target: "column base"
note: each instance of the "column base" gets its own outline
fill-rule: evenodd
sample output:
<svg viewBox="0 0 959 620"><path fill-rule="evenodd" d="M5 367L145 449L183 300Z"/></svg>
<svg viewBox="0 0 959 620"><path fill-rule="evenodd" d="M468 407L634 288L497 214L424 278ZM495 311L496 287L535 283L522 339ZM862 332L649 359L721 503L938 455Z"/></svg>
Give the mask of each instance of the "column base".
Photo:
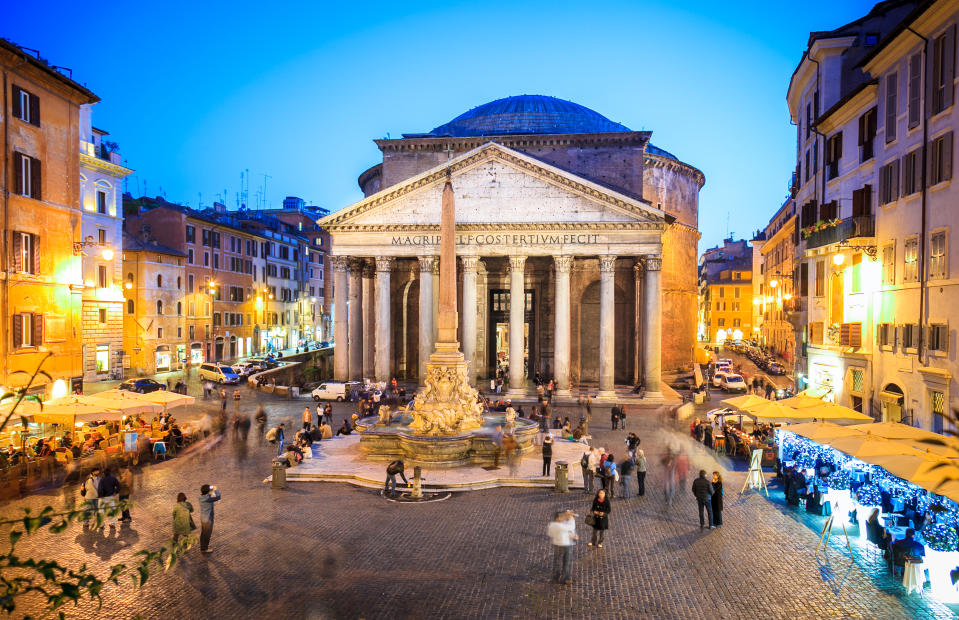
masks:
<svg viewBox="0 0 959 620"><path fill-rule="evenodd" d="M509 388L505 393L506 396L515 397L526 397L529 393L527 388L523 387L517 388Z"/></svg>
<svg viewBox="0 0 959 620"><path fill-rule="evenodd" d="M654 392L646 391L643 397L643 401L656 402L664 402L665 398L662 392L656 391Z"/></svg>
<svg viewBox="0 0 959 620"><path fill-rule="evenodd" d="M564 389L557 389L554 393L554 397L563 398L572 398L572 391L568 388Z"/></svg>
<svg viewBox="0 0 959 620"><path fill-rule="evenodd" d="M616 398L616 394L615 390L598 390L594 400L613 400Z"/></svg>

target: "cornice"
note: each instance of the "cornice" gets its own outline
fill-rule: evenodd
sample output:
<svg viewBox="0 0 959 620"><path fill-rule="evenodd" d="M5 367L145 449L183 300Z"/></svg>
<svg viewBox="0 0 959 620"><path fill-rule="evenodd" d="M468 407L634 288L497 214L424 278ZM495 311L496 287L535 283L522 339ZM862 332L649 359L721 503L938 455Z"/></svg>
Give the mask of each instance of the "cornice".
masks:
<svg viewBox="0 0 959 620"><path fill-rule="evenodd" d="M524 222L510 223L497 223L479 224L456 224L456 232L524 230L554 230L558 231L575 230L606 230L611 231L634 230L665 230L670 226L663 222L592 222L586 223L574 222L528 223ZM440 231L440 225L426 224L388 224L366 225L345 224L341 225L329 225L325 228L331 232L399 232ZM680 225L694 231L697 230L685 225Z"/></svg>
<svg viewBox="0 0 959 620"><path fill-rule="evenodd" d="M546 180L582 196L616 207L635 216L655 219L666 218L666 214L655 209L640 207L630 199L626 199L587 181L579 181L573 178L571 173L562 174L558 168L519 155L494 142L488 142L472 152L464 154L444 165L434 168L407 182L390 187L363 200L351 207L325 217L318 222L321 227L331 230L346 220L354 218L422 188L445 181L447 175L468 169L484 161L497 159L518 169L524 170L539 178Z"/></svg>
<svg viewBox="0 0 959 620"><path fill-rule="evenodd" d="M603 145L608 144L646 145L651 135L649 131L631 132L576 134L534 134L451 137L432 137L374 140L375 144L384 152L418 151L435 152L444 152L450 145L469 150L480 147L489 142L494 142L506 146L526 147L533 146L567 146L577 144Z"/></svg>
<svg viewBox="0 0 959 620"><path fill-rule="evenodd" d="M700 189L705 185L705 177L703 172L691 165L677 160L646 152L644 156L644 165L652 167L656 167L663 168L683 173L694 178L698 183Z"/></svg>
<svg viewBox="0 0 959 620"><path fill-rule="evenodd" d="M911 23L903 24L909 28L904 27L890 40L882 44L881 48L862 65L863 69L874 76L880 75L906 55L909 51L922 45L922 41L912 30L916 31L923 36L931 38L942 25L955 13L959 10L959 0L940 0L922 11Z"/></svg>
<svg viewBox="0 0 959 620"><path fill-rule="evenodd" d="M842 102L839 107L827 111L816 122L816 128L822 132L828 134L838 129L876 103L879 90L878 84L874 82L867 82L847 101Z"/></svg>
<svg viewBox="0 0 959 620"><path fill-rule="evenodd" d="M83 166L90 169L99 170L107 173L117 178L123 178L134 172L135 170L97 158L81 152L80 155L80 161Z"/></svg>

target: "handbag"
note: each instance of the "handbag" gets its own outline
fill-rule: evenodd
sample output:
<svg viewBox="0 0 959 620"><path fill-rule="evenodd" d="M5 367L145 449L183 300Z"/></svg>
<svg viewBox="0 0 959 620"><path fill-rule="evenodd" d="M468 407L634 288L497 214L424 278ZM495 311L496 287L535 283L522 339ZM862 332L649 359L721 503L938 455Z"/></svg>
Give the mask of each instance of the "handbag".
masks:
<svg viewBox="0 0 959 620"><path fill-rule="evenodd" d="M585 521L586 525L593 527L596 525L596 517L594 514L590 513L585 516Z"/></svg>
<svg viewBox="0 0 959 620"><path fill-rule="evenodd" d="M189 522L190 528L191 531L197 529L197 527L191 515L189 518Z"/></svg>

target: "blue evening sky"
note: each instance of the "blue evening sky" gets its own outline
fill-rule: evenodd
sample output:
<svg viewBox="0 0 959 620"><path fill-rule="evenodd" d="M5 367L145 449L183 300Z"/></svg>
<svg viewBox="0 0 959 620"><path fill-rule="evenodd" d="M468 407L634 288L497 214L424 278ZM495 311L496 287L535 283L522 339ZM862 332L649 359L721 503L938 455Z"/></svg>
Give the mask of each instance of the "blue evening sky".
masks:
<svg viewBox="0 0 959 620"><path fill-rule="evenodd" d="M311 2L34 2L9 3L0 26L0 35L39 52L53 64L71 67L74 77L103 98L95 108L94 125L110 132L135 175L128 180L128 192L164 193L169 200L208 206L219 197L235 209L241 171L249 169L250 204L255 207L267 173L266 200L273 207L292 194L337 211L362 197L355 178L380 158L372 139L432 129L474 106L512 94L545 94L575 101L635 130L652 130L652 142L702 170L708 179L700 200L701 250L719 243L728 231L743 237L765 224L784 199L794 160L795 135L784 100L789 78L805 47L809 31L833 29L866 13L874 2L856 0L787 2L644 1L640 2Z"/></svg>

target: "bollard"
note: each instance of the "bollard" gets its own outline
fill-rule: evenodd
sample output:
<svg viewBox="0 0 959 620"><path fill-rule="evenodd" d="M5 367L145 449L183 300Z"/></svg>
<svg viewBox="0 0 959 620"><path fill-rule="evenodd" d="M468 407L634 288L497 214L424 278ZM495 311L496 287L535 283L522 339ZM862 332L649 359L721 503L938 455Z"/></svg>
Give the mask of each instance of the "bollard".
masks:
<svg viewBox="0 0 959 620"><path fill-rule="evenodd" d="M271 487L274 489L284 489L286 486L286 468L285 460L277 456L272 463L272 480Z"/></svg>
<svg viewBox="0 0 959 620"><path fill-rule="evenodd" d="M568 468L568 463L564 461L557 461L555 464L555 491L558 493L566 493L569 491Z"/></svg>
<svg viewBox="0 0 959 620"><path fill-rule="evenodd" d="M422 498L422 488L421 467L417 465L418 466L414 466L414 472L412 489L411 493L411 497L417 499Z"/></svg>

